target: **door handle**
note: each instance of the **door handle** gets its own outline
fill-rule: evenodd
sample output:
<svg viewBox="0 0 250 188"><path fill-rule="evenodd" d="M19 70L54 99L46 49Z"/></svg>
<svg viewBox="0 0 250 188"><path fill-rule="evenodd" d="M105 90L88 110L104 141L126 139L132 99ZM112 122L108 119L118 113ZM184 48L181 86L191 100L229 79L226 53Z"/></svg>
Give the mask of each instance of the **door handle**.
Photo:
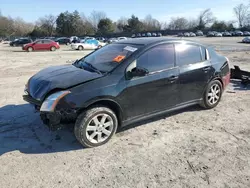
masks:
<svg viewBox="0 0 250 188"><path fill-rule="evenodd" d="M212 68L209 66L205 67L202 69L202 70L206 72L210 70Z"/></svg>
<svg viewBox="0 0 250 188"><path fill-rule="evenodd" d="M172 83L180 77L177 76L172 76L168 78L168 82L169 81Z"/></svg>

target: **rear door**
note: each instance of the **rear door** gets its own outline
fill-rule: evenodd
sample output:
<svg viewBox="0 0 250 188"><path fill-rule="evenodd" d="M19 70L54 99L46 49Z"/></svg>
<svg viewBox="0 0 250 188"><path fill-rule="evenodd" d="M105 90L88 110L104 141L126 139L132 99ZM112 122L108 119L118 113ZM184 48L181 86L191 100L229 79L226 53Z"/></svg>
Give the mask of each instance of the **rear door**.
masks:
<svg viewBox="0 0 250 188"><path fill-rule="evenodd" d="M175 61L174 44L163 44L154 47L143 53L136 61L136 67L147 69L149 72L149 74L145 76L132 78L131 80L125 80L126 88L121 95L122 103L126 113L126 118L130 118L163 110L164 109L170 108L176 105L176 101L178 84L177 85L178 80L179 70L175 66Z"/></svg>
<svg viewBox="0 0 250 188"><path fill-rule="evenodd" d="M179 79L179 99L178 103L184 103L194 101L202 98L204 90L208 82L211 78L214 72L214 70L207 56L207 49L202 46L194 44L175 44L176 56L176 62L180 72Z"/></svg>
<svg viewBox="0 0 250 188"><path fill-rule="evenodd" d="M52 41L50 40L43 40L42 50L49 50L50 49L52 45Z"/></svg>

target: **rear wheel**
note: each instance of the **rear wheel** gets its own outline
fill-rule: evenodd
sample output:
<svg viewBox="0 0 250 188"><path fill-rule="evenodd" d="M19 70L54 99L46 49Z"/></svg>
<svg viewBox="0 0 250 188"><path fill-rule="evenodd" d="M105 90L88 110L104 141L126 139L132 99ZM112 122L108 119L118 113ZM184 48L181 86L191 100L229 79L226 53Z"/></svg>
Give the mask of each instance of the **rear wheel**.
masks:
<svg viewBox="0 0 250 188"><path fill-rule="evenodd" d="M52 51L55 51L56 49L57 48L53 46L49 49Z"/></svg>
<svg viewBox="0 0 250 188"><path fill-rule="evenodd" d="M83 146L88 147L96 147L104 144L108 142L117 130L118 122L117 118L114 112L110 109L109 108L100 106L99 108L98 106L90 109L84 112L78 116L74 129L74 132L77 139Z"/></svg>
<svg viewBox="0 0 250 188"><path fill-rule="evenodd" d="M223 90L221 82L217 80L214 80L209 83L207 88L204 94L202 104L201 102L201 106L207 109L210 109L216 107L219 103L221 99Z"/></svg>
<svg viewBox="0 0 250 188"><path fill-rule="evenodd" d="M27 51L30 52L32 52L34 49L32 47L28 47Z"/></svg>
<svg viewBox="0 0 250 188"><path fill-rule="evenodd" d="M78 46L78 50L83 50L84 49L83 46Z"/></svg>

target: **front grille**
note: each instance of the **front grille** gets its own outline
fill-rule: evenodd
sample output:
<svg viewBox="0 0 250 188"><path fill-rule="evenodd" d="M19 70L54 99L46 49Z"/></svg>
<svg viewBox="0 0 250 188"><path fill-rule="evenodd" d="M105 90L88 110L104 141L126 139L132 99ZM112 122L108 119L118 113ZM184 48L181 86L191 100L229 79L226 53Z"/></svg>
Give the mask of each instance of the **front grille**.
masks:
<svg viewBox="0 0 250 188"><path fill-rule="evenodd" d="M41 101L39 101L33 98L29 95L23 95L23 100L24 100L28 102L37 106L41 106L42 105Z"/></svg>

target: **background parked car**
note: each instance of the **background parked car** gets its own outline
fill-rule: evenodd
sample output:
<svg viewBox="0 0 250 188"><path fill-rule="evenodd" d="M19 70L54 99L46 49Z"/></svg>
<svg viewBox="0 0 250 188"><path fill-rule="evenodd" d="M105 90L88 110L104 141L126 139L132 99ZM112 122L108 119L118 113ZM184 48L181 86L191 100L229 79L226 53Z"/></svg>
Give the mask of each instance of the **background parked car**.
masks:
<svg viewBox="0 0 250 188"><path fill-rule="evenodd" d="M250 36L250 32L248 31L244 31L243 34L245 36Z"/></svg>
<svg viewBox="0 0 250 188"><path fill-rule="evenodd" d="M185 37L190 37L190 33L186 32L182 35Z"/></svg>
<svg viewBox="0 0 250 188"><path fill-rule="evenodd" d="M203 32L201 30L197 30L199 31L196 31L196 36L203 36Z"/></svg>
<svg viewBox="0 0 250 188"><path fill-rule="evenodd" d="M149 32L147 32L146 35L147 37L151 37L153 35Z"/></svg>
<svg viewBox="0 0 250 188"><path fill-rule="evenodd" d="M123 40L127 40L127 37L118 37L117 39L118 41Z"/></svg>
<svg viewBox="0 0 250 188"><path fill-rule="evenodd" d="M214 32L214 36L217 37L222 37L223 36L222 33L218 32Z"/></svg>
<svg viewBox="0 0 250 188"><path fill-rule="evenodd" d="M162 34L161 33L157 33L157 37L162 37Z"/></svg>
<svg viewBox="0 0 250 188"><path fill-rule="evenodd" d="M11 42L10 41L10 46L15 46L13 47L18 46L22 46L29 43L34 42L30 39L26 38L21 38L16 40L15 40Z"/></svg>
<svg viewBox="0 0 250 188"><path fill-rule="evenodd" d="M96 37L96 41L97 40L101 42L106 42L106 39L103 37Z"/></svg>
<svg viewBox="0 0 250 188"><path fill-rule="evenodd" d="M73 43L71 44L71 48L75 50L84 50L84 49L88 50L92 50L100 48L106 45L106 43L103 43L95 39L88 39L86 40L81 40L81 42L79 43Z"/></svg>
<svg viewBox="0 0 250 188"><path fill-rule="evenodd" d="M225 32L224 31L223 36L228 37L233 35L229 32Z"/></svg>
<svg viewBox="0 0 250 188"><path fill-rule="evenodd" d="M192 32L188 33L190 34L190 37L196 37L196 34Z"/></svg>
<svg viewBox="0 0 250 188"><path fill-rule="evenodd" d="M144 33L143 32L141 36L143 37L146 37L146 34Z"/></svg>
<svg viewBox="0 0 250 188"><path fill-rule="evenodd" d="M241 41L244 43L250 43L250 37L246 37Z"/></svg>
<svg viewBox="0 0 250 188"><path fill-rule="evenodd" d="M57 42L61 45L69 45L71 43L70 39L65 37L62 37L55 40L55 42Z"/></svg>
<svg viewBox="0 0 250 188"><path fill-rule="evenodd" d="M139 33L135 36L140 37L141 37L141 33Z"/></svg>
<svg viewBox="0 0 250 188"><path fill-rule="evenodd" d="M207 33L207 37L214 37L215 35L216 34L212 31L210 31Z"/></svg>
<svg viewBox="0 0 250 188"><path fill-rule="evenodd" d="M70 39L71 43L74 41L79 41L79 37L75 36L71 36Z"/></svg>
<svg viewBox="0 0 250 188"><path fill-rule="evenodd" d="M177 37L178 36L179 37L183 37L184 36L183 33L178 33Z"/></svg>
<svg viewBox="0 0 250 188"><path fill-rule="evenodd" d="M48 39L41 39L43 40L38 40L34 42L26 44L27 45L24 45L22 49L29 52L34 51L46 50L55 51L55 50L60 48L59 43L56 42Z"/></svg>
<svg viewBox="0 0 250 188"><path fill-rule="evenodd" d="M152 33L152 37L156 37L158 35L156 33Z"/></svg>
<svg viewBox="0 0 250 188"><path fill-rule="evenodd" d="M243 32L239 31L235 31L235 36L243 36Z"/></svg>
<svg viewBox="0 0 250 188"><path fill-rule="evenodd" d="M110 43L117 42L119 40L116 38L110 38L110 40L109 38L107 42Z"/></svg>

